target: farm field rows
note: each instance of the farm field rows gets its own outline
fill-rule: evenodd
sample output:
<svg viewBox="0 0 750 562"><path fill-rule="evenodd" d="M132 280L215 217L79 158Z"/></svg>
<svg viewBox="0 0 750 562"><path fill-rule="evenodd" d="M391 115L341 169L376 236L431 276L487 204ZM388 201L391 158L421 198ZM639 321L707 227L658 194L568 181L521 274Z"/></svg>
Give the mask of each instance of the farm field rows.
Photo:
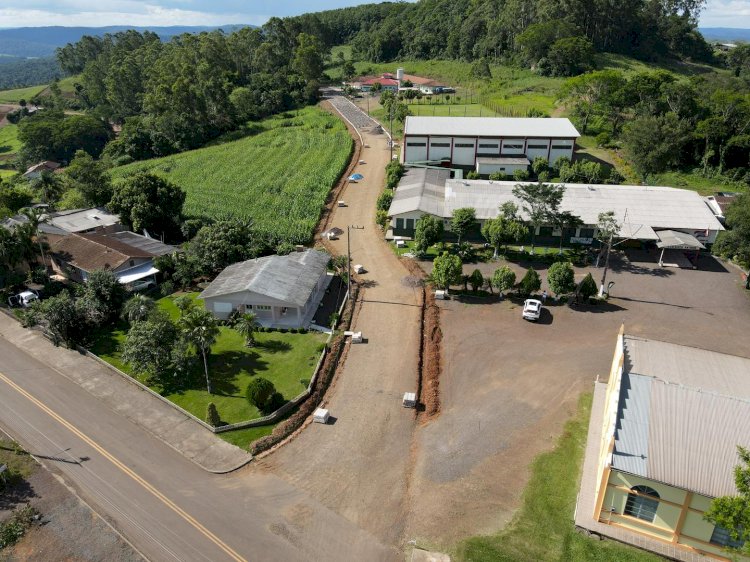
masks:
<svg viewBox="0 0 750 562"><path fill-rule="evenodd" d="M149 171L168 178L187 192L185 211L187 215L217 218L228 216L251 218L258 229L273 240L304 244L309 240L331 188L347 167L353 144L345 127L338 119L318 108L307 108L296 113L286 113L251 125L261 131L241 139L171 156L131 164L111 170L115 181L138 171Z"/></svg>

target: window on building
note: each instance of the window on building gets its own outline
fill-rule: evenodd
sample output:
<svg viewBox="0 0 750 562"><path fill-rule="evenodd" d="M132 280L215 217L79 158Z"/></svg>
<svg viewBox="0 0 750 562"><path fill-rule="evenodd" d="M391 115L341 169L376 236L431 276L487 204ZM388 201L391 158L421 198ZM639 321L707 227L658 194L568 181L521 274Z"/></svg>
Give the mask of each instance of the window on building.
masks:
<svg viewBox="0 0 750 562"><path fill-rule="evenodd" d="M551 237L553 234L553 227L549 226L543 226L539 227L539 236L542 237Z"/></svg>
<svg viewBox="0 0 750 562"><path fill-rule="evenodd" d="M455 146L457 148L474 148L474 144L472 143L456 143Z"/></svg>
<svg viewBox="0 0 750 562"><path fill-rule="evenodd" d="M509 144L507 143L503 145L505 149L523 149L524 144Z"/></svg>
<svg viewBox="0 0 750 562"><path fill-rule="evenodd" d="M594 229L592 228L581 228L579 231L579 237L582 238L593 238L594 236Z"/></svg>
<svg viewBox="0 0 750 562"><path fill-rule="evenodd" d="M410 147L425 147L427 146L426 142L407 142L407 146Z"/></svg>
<svg viewBox="0 0 750 562"><path fill-rule="evenodd" d="M738 549L743 547L745 542L743 539L733 539L729 531L721 526L715 526L714 530L710 539L710 543L723 547L734 548Z"/></svg>
<svg viewBox="0 0 750 562"><path fill-rule="evenodd" d="M659 503L659 494L653 489L647 486L637 485L631 488L631 493L628 494L624 511L624 515L628 515L651 523L654 521L655 516Z"/></svg>
<svg viewBox="0 0 750 562"><path fill-rule="evenodd" d="M481 152L477 153L478 158L479 157L496 157L499 155L496 153L484 153Z"/></svg>
<svg viewBox="0 0 750 562"><path fill-rule="evenodd" d="M267 311L271 310L271 306L269 305L255 305L255 309L261 311Z"/></svg>
<svg viewBox="0 0 750 562"><path fill-rule="evenodd" d="M571 145L555 145L553 144L551 148L554 149L570 149L571 147Z"/></svg>
<svg viewBox="0 0 750 562"><path fill-rule="evenodd" d="M129 266L131 267L135 266L135 262L134 260L130 260L129 262Z"/></svg>
<svg viewBox="0 0 750 562"><path fill-rule="evenodd" d="M444 143L433 142L430 146L434 148L448 148L450 147L450 143Z"/></svg>
<svg viewBox="0 0 750 562"><path fill-rule="evenodd" d="M546 144L528 144L527 147L529 149L545 149L545 151L548 147L548 145Z"/></svg>
<svg viewBox="0 0 750 562"><path fill-rule="evenodd" d="M490 148L497 149L499 145L497 144L485 144L481 143L477 146L479 146L479 148Z"/></svg>

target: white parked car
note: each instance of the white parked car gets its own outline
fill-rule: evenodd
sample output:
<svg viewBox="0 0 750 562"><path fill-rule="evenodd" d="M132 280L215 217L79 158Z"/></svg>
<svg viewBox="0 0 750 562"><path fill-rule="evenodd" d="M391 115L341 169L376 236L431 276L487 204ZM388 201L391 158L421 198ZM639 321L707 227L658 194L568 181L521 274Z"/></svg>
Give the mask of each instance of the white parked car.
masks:
<svg viewBox="0 0 750 562"><path fill-rule="evenodd" d="M533 321L537 321L540 317L542 309L542 301L535 299L528 299L524 301L522 317L527 320Z"/></svg>
<svg viewBox="0 0 750 562"><path fill-rule="evenodd" d="M13 295L8 298L8 302L11 307L29 307L35 301L39 300L39 296L37 292L32 290L27 290L15 295Z"/></svg>

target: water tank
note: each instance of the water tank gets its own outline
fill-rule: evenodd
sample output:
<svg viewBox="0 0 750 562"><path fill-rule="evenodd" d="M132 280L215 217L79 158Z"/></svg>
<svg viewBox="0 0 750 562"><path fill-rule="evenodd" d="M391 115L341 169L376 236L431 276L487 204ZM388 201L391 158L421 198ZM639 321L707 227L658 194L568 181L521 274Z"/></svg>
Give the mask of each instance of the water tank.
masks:
<svg viewBox="0 0 750 562"><path fill-rule="evenodd" d="M404 78L404 69L402 68L398 68L396 74L396 76L397 80L402 81Z"/></svg>

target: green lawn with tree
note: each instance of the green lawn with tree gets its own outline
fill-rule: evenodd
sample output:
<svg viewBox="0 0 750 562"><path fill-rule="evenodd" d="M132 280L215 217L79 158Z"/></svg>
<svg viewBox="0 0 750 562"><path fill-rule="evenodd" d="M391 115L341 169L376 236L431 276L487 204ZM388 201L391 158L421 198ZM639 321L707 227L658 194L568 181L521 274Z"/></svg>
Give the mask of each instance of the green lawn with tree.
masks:
<svg viewBox="0 0 750 562"><path fill-rule="evenodd" d="M256 344L252 347L247 347L243 336L233 328L220 326L218 338L208 357L208 365L214 393L209 395L206 389L202 360L199 356L193 361L187 388L165 392L156 384L151 387L179 406L201 419L205 418L209 401L215 403L222 422L231 423L257 418L263 414L250 405L245 396L246 387L254 377L261 376L271 381L287 401L297 396L306 388L327 335L315 332L300 334L276 332L257 332L255 336ZM91 347L91 351L120 370L132 374L132 368L121 360L121 346L125 340L128 325L122 321L113 328L104 328ZM157 300L157 307L168 314L176 322L180 315L174 299L180 294L174 294ZM194 300L199 293L187 293ZM142 382L146 381L141 377L137 377ZM202 307L202 301L198 300L198 304Z"/></svg>
<svg viewBox="0 0 750 562"><path fill-rule="evenodd" d="M303 243L309 240L331 188L346 168L352 149L352 140L342 122L319 108L307 108L273 117L249 126L253 133L241 139L175 155L132 164L112 169L112 175L115 183L130 174L140 171L149 171L169 179L187 192L184 210L186 214L195 216L252 218L256 230L275 238Z"/></svg>
<svg viewBox="0 0 750 562"><path fill-rule="evenodd" d="M579 562L656 562L663 559L652 554L611 541L592 540L577 532L573 525L573 516L587 436L592 396L586 393L581 397L575 417L568 421L554 449L537 457L531 467L531 478L523 494L521 508L504 530L495 535L470 538L460 544L454 553L455 559L460 562L507 562L523 560L567 560Z"/></svg>

